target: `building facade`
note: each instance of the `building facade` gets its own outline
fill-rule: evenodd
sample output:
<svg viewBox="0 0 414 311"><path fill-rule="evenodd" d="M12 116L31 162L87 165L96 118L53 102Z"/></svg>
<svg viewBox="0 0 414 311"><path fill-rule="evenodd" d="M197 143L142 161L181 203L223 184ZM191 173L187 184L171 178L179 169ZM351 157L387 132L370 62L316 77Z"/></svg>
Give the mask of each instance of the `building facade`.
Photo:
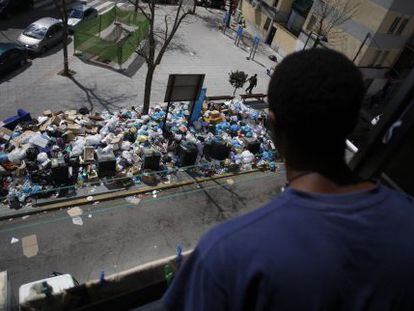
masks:
<svg viewBox="0 0 414 311"><path fill-rule="evenodd" d="M292 52L315 46L330 48L340 51L360 67L365 79L368 94L375 94L385 86L391 77L395 79L402 79L408 70L413 67L414 47L414 0L291 0L242 0L239 5L239 9L249 23L255 26L265 42L283 57ZM321 32L320 24L321 16L327 21L336 21L332 27L327 27L328 31ZM323 15L320 9L321 3L329 8ZM348 12L341 5L348 3ZM344 16L343 20L337 19L342 12ZM338 7L328 7L332 4Z"/></svg>

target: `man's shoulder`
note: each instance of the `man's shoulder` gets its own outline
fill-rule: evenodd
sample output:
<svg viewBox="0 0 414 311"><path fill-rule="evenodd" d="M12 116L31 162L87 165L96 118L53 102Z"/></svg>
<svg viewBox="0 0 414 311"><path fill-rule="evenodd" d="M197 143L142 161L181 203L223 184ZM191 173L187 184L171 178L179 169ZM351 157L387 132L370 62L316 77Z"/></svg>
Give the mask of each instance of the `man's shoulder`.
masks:
<svg viewBox="0 0 414 311"><path fill-rule="evenodd" d="M198 245L199 250L203 253L206 254L213 248L217 246L223 246L230 243L233 243L240 238L256 228L262 228L268 217L274 216L275 214L282 213L288 205L289 197L281 194L261 207L244 215L229 220L209 230L201 239Z"/></svg>

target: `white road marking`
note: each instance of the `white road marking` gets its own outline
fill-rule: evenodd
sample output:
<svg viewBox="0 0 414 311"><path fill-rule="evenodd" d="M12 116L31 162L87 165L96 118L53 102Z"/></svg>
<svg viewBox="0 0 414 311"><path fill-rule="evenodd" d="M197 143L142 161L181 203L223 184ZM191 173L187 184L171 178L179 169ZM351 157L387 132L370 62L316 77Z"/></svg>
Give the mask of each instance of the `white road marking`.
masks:
<svg viewBox="0 0 414 311"><path fill-rule="evenodd" d="M115 3L111 1L107 1L95 7L94 8L99 11L102 9L104 9L108 7L109 6L111 6Z"/></svg>
<svg viewBox="0 0 414 311"><path fill-rule="evenodd" d="M96 5L100 3L101 3L102 0L93 0L92 2L88 3L88 6L94 7Z"/></svg>

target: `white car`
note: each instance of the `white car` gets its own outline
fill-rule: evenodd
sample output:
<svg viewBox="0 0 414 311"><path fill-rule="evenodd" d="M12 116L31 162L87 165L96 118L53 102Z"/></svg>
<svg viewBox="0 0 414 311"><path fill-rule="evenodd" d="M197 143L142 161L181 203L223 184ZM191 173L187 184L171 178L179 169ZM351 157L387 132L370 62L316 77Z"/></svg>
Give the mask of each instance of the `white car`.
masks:
<svg viewBox="0 0 414 311"><path fill-rule="evenodd" d="M79 6L72 8L68 13L68 28L73 31L73 27L82 21L87 20L98 17L98 12L95 8L86 6Z"/></svg>
<svg viewBox="0 0 414 311"><path fill-rule="evenodd" d="M22 33L17 39L18 43L25 47L30 51L36 53L44 53L48 49L53 46L63 41L63 29L61 21L57 19L49 17L44 17L29 25Z"/></svg>

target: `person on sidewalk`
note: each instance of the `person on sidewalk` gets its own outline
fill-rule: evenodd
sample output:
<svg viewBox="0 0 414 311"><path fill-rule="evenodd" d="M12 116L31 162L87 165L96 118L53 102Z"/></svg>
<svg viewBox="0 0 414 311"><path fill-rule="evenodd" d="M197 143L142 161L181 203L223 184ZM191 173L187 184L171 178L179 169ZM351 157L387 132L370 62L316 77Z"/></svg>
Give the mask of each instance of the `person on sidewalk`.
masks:
<svg viewBox="0 0 414 311"><path fill-rule="evenodd" d="M246 93L247 91L250 95L252 92L253 88L257 86L257 74L253 75L255 76L252 76L248 79L249 83L249 85L247 89L246 88Z"/></svg>
<svg viewBox="0 0 414 311"><path fill-rule="evenodd" d="M345 161L346 138L356 125L365 93L362 75L358 68L346 57L332 50L312 49L288 55L276 68L268 89L269 113L276 147L286 160L287 189L264 206L245 215L231 220L209 231L200 241L180 270L166 293L163 301L168 310L257 310L334 310L351 311L374 310L414 310L414 198L395 191L377 181L361 179L350 170Z"/></svg>

